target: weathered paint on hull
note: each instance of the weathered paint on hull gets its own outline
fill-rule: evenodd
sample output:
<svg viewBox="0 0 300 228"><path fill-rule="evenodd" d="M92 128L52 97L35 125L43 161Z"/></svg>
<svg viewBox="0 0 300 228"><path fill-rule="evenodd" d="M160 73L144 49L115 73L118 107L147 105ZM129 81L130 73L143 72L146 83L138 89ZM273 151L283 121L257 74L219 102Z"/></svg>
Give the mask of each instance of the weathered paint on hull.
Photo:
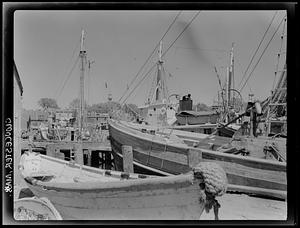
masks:
<svg viewBox="0 0 300 228"><path fill-rule="evenodd" d="M204 209L203 192L199 185L204 181L194 176L193 172L182 175L163 177L149 176L131 173L127 174L111 170L104 170L68 162L59 159L33 153L26 153L21 156L20 169L23 177L31 191L38 197L45 197L50 201L65 220L145 220L186 219L190 220L199 219Z"/></svg>
<svg viewBox="0 0 300 228"><path fill-rule="evenodd" d="M228 182L232 185L245 186L282 191L287 191L286 172L286 166L280 163L265 161L261 159L249 158L241 156L226 154L203 149L199 149L199 153L202 152L202 161L214 161L222 166L227 174ZM117 125L114 123L110 125L110 132L112 149L115 153L122 154L121 145L129 145L133 147L133 158L142 165L172 174L185 173L192 169L188 165L187 158L185 160L183 156L187 157L188 151L184 146L179 153L180 147L175 148L168 145L157 142L144 139L140 140L139 133L135 135L126 133L125 128L120 130ZM121 160L122 156L114 156ZM168 157L168 154L173 154L173 157ZM122 164L122 161L118 161L118 165Z"/></svg>
<svg viewBox="0 0 300 228"><path fill-rule="evenodd" d="M222 161L221 155L219 158L216 156L212 157L208 154L203 153L203 161L209 161L213 160L223 166L227 174L229 184L245 186L251 186L264 188L271 189L281 190L286 191L285 177L276 176L277 171L268 171L264 174L259 173L263 170L256 170L248 168L249 173L247 173L242 165L237 164L233 164L230 162ZM192 169L186 164L178 163L170 161L162 161L164 160L153 156L148 157L146 154L136 150L133 150L134 154L134 158L141 164L150 167L147 169L137 165L134 165L134 172L146 174L157 175L162 175L158 172L154 172L151 170L155 169L175 175L188 172ZM117 155L116 153L121 154L121 148L117 149L116 150L114 146L114 152L117 162L118 166L118 170L122 171L123 167L122 162L123 162L122 157ZM269 174L268 179L263 177L258 177L263 175L267 176ZM273 182L278 180L281 182Z"/></svg>
<svg viewBox="0 0 300 228"><path fill-rule="evenodd" d="M87 193L69 191L63 191L43 190L42 187L29 185L29 187L34 194L39 197L47 197L59 212L64 220L135 220L154 220L179 219L198 220L204 209L204 203L200 203L200 193L198 184L193 185L172 187L164 189L157 189L138 191L128 191L92 193L91 192Z"/></svg>
<svg viewBox="0 0 300 228"><path fill-rule="evenodd" d="M141 165L139 162L134 162L133 165L134 173L144 174L149 175L164 176L168 175L172 175L173 174L165 173L164 173L159 170L152 168L151 168L148 166ZM121 154L119 153L115 153L113 150L112 153L114 158L115 164L115 166L117 171L123 171L123 158Z"/></svg>

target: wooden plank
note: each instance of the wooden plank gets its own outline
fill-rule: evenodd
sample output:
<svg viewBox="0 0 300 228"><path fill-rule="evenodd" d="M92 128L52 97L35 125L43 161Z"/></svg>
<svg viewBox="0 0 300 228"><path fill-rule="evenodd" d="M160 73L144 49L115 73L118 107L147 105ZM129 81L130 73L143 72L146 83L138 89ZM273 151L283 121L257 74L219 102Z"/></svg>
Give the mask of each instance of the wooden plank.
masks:
<svg viewBox="0 0 300 228"><path fill-rule="evenodd" d="M132 147L127 145L122 145L123 164L123 168L124 172L133 173L133 154Z"/></svg>
<svg viewBox="0 0 300 228"><path fill-rule="evenodd" d="M92 150L90 149L88 149L87 158L87 166L91 166L91 156Z"/></svg>
<svg viewBox="0 0 300 228"><path fill-rule="evenodd" d="M75 148L75 162L80 165L83 165L84 164L83 157L83 149L81 144L78 144Z"/></svg>
<svg viewBox="0 0 300 228"><path fill-rule="evenodd" d="M283 191L270 189L260 188L247 186L235 185L230 184L229 186L228 184L227 192L243 192L258 195L266 196L266 195L277 198L282 199L287 199L287 191Z"/></svg>
<svg viewBox="0 0 300 228"><path fill-rule="evenodd" d="M271 170L275 171L286 172L286 164L285 162L281 162L263 159L256 158L252 157L237 155L227 154L204 149L199 149L201 152L202 150L203 158L214 160L217 160L234 163L236 164L240 164L246 167L249 167L259 169L263 171L264 170ZM199 148L194 148L197 149Z"/></svg>
<svg viewBox="0 0 300 228"><path fill-rule="evenodd" d="M193 167L197 166L201 161L202 159L202 152L199 153L199 151L192 148L190 150L189 148L188 155L188 166Z"/></svg>
<svg viewBox="0 0 300 228"><path fill-rule="evenodd" d="M80 144L80 142L66 141L43 141L39 142L35 141L34 143L35 147L42 147L47 148L45 147L55 145L61 149L69 149L73 148L74 144L75 146L79 144ZM82 145L83 149L89 149L105 151L111 151L111 147L110 146L108 141L108 143L98 142L82 142ZM29 148L28 143L29 142L23 141L21 145L22 145L22 149L27 149Z"/></svg>

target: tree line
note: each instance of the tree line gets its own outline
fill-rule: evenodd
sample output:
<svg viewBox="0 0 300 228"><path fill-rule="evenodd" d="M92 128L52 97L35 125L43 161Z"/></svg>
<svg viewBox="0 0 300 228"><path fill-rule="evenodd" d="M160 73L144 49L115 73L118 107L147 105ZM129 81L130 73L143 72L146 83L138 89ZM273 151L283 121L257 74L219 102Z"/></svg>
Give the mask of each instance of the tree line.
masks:
<svg viewBox="0 0 300 228"><path fill-rule="evenodd" d="M133 104L127 104L122 107L120 103L113 101L106 101L108 102L104 102L96 104L89 105L85 103L85 109L89 111L97 111L101 113L107 113L111 114L117 111L118 110L122 110L126 113L128 113L132 115L134 115L139 112L137 105ZM58 105L56 100L52 98L41 98L38 102L39 107L43 109L61 109ZM193 105L193 110L196 111L211 111L212 109L211 107L203 103L199 102L198 103ZM75 110L79 108L80 101L79 98L76 98L71 101L67 107L69 109Z"/></svg>
<svg viewBox="0 0 300 228"><path fill-rule="evenodd" d="M118 119L133 119L139 112L137 105L133 104L127 104L123 106L122 107L120 103L112 101L106 101L108 102L104 102L96 104L89 105L85 103L85 109L88 111L96 111L100 113L107 113L112 117ZM38 102L38 106L45 110L50 109L61 109L58 105L56 100L52 98L41 98ZM69 109L73 110L77 110L79 108L80 102L79 98L74 98L69 104L66 108Z"/></svg>

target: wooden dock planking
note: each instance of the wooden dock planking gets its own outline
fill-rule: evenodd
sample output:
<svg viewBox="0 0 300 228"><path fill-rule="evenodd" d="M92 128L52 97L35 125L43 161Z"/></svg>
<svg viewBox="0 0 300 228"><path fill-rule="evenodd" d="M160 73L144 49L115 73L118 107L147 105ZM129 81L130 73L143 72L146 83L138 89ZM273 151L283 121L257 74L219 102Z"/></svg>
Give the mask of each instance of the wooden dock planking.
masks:
<svg viewBox="0 0 300 228"><path fill-rule="evenodd" d="M75 142L63 141L49 141L41 142L43 141L38 142L38 141L33 143L35 147L46 148L47 145L53 146L62 150L68 150L73 148L73 146L79 144L79 142L73 141ZM94 150L107 151L111 151L111 147L109 144L101 142L83 142L82 145L82 149L87 150ZM22 142L22 144L21 148L27 150L25 149L29 149L29 142Z"/></svg>

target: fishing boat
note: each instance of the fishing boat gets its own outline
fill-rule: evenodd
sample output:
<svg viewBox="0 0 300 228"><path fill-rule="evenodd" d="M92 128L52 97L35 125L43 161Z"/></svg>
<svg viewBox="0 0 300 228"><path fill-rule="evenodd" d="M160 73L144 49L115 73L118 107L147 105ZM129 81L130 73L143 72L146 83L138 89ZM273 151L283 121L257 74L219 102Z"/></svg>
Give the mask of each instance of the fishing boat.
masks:
<svg viewBox="0 0 300 228"><path fill-rule="evenodd" d="M270 137L270 130L263 135L257 133L258 125L262 120L258 118L263 116L268 113L266 120L269 125L269 129L271 124L275 122L274 117L278 117L281 114L286 114L286 68L282 71L281 76L271 97L265 102L261 106L260 102L249 99L247 106L243 111L240 104L242 100L239 91L235 90L232 86L234 79L234 71L233 44L230 55L230 67L227 68L227 78L224 86L219 82L222 94L222 117L218 124L222 124L215 130L225 129L231 124L239 126L234 133L234 137L231 137L226 140L215 135L215 131L209 135L205 135L198 133L180 131L171 126L168 131L168 126L161 126L146 124L139 127L131 123L129 124L111 120L109 124L111 145L115 160L119 170L122 170L122 154L121 145L132 145L136 172L153 173L162 175L177 174L188 172L191 168L190 163L193 159L206 160L212 160L219 163L225 170L228 176L230 188L242 192L272 196L285 199L287 187L286 172L286 139L278 137L279 133ZM241 116L250 121L241 122ZM194 125L184 125L190 128ZM268 106L268 111L266 112L265 106ZM158 89L155 94L160 94Z"/></svg>
<svg viewBox="0 0 300 228"><path fill-rule="evenodd" d="M130 173L125 173L116 171L100 169L69 162L32 152L27 152L22 155L20 162L19 169L30 190L33 192L36 197L43 197L49 200L60 214L63 220L124 220L132 219L136 220L149 219L151 220L186 219L192 220L199 219L205 207L212 203L217 202L214 197L222 195L226 192L227 182L226 174L222 168L216 164L206 164L198 166L190 173L175 176L161 177ZM216 173L219 178L214 184L211 179L216 179ZM215 185L214 191L208 192ZM209 172L212 178L206 177Z"/></svg>
<svg viewBox="0 0 300 228"><path fill-rule="evenodd" d="M193 147L234 154L240 154L263 159L269 159L286 162L286 138L278 137L271 137L263 135L258 135L254 136L256 131L255 124L255 118L253 117L251 123L251 132L246 134L243 133L243 128L237 131L232 138L219 136L215 133L221 128L217 128L210 135L201 133L184 131L175 127L154 126L142 124L139 124L132 122L121 121L122 124L130 128L149 133L154 132L162 137L169 137L174 135L183 141L187 146ZM257 116L256 104L252 102L252 106L245 112L238 117L241 117L249 112L253 113L248 115Z"/></svg>
<svg viewBox="0 0 300 228"><path fill-rule="evenodd" d="M172 128L176 128L187 131L194 132L206 133L208 134L218 126L217 121L219 114L215 111L192 111L193 105L191 97L191 94L183 96L180 101L180 94L169 94L166 77L166 72L164 66L164 62L162 59L162 42L161 40L159 45L157 67L156 73L153 78L152 84L145 102L145 105L139 107L139 113L136 113L138 121L136 122L143 122L148 125L161 126ZM175 102L171 100L172 96L176 98Z"/></svg>
<svg viewBox="0 0 300 228"><path fill-rule="evenodd" d="M286 197L287 184L286 175L286 162L282 162L247 156L233 154L211 149L188 145L180 138L174 134L165 135L157 134L155 130L135 129L119 121L114 120L110 120L109 124L110 138L113 156L118 170L123 170L123 164L122 145L132 145L134 165L134 172L161 175L175 175L189 172L192 168L192 162L201 161L213 161L221 165L227 174L229 185L229 189L236 191L248 193L275 197L282 198Z"/></svg>

